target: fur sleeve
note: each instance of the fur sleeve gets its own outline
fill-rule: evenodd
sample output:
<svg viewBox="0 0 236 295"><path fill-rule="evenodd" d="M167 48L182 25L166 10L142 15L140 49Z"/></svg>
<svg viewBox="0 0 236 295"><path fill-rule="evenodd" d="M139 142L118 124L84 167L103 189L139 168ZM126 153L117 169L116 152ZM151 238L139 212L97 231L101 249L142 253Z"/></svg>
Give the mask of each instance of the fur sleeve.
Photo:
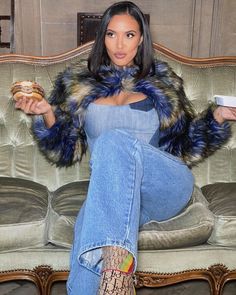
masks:
<svg viewBox="0 0 236 295"><path fill-rule="evenodd" d="M169 128L165 130L161 131L160 142L160 147L176 156L182 158L190 167L197 163L203 160L207 157L214 153L217 149L221 148L224 143L228 140L231 135L231 131L230 124L227 122L220 124L215 120L213 114L214 106L209 106L209 108L202 113L195 116L190 115L185 110L180 116L176 122Z"/></svg>
<svg viewBox="0 0 236 295"><path fill-rule="evenodd" d="M229 138L231 134L230 124L227 122L220 124L214 119L213 112L216 106L212 105L209 108L200 114L196 114L189 99L186 96L184 89L183 80L175 74L175 72L166 63L160 62L156 64L156 74L165 86L161 88L164 93L171 93L171 94L167 101L171 101L171 113L173 116L174 120L170 120L168 127L164 126L161 126L159 146L162 149L172 154L181 158L190 166L191 166L201 161L213 153L223 145ZM167 113L161 110L161 119L165 114ZM176 109L172 108L176 105Z"/></svg>
<svg viewBox="0 0 236 295"><path fill-rule="evenodd" d="M32 131L37 142L40 150L49 162L59 167L69 166L82 159L82 157L86 150L86 136L82 128L80 128L80 119L77 111L78 109L78 104L73 101L73 87L74 75L70 69L66 69L64 72L59 74L55 82L54 87L48 100L55 110L56 122L51 128L47 128L44 123L42 116L36 116L32 125Z"/></svg>

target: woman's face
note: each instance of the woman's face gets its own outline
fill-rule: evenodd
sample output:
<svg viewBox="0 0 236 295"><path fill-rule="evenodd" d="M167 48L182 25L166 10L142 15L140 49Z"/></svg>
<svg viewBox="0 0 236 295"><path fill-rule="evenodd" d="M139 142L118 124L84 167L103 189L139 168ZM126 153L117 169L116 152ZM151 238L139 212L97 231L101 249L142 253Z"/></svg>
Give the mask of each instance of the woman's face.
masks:
<svg viewBox="0 0 236 295"><path fill-rule="evenodd" d="M120 15L116 15L112 17L107 27L105 38L105 46L109 57L112 63L120 67L123 67L132 65L137 52L138 48L142 41L142 38L138 22L131 16L127 14Z"/></svg>

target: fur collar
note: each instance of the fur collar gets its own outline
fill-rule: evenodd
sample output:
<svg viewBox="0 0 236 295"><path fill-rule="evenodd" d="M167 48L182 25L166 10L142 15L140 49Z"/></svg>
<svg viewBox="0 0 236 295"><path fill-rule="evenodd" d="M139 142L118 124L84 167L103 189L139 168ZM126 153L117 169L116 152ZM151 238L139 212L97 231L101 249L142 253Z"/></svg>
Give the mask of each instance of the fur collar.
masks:
<svg viewBox="0 0 236 295"><path fill-rule="evenodd" d="M66 108L70 113L80 117L80 127L83 126L85 110L91 102L101 97L107 97L117 94L121 91L141 92L152 99L160 120L160 128L162 130L171 126L181 117L184 103L180 99L180 92L182 92L183 86L182 79L177 76L174 73L166 63L158 61L155 64L155 71L146 78L136 81L135 76L138 69L137 67L128 67L125 69L118 69L108 66L101 67L99 74L99 81L94 78L87 72L82 71L76 67L75 68L71 68L64 72L62 78L64 87L63 91L67 93L67 95L63 95ZM189 103L186 103L185 109L192 117L193 111ZM54 101L55 97L53 94L51 101L52 104L58 104L58 100L61 104L60 98Z"/></svg>

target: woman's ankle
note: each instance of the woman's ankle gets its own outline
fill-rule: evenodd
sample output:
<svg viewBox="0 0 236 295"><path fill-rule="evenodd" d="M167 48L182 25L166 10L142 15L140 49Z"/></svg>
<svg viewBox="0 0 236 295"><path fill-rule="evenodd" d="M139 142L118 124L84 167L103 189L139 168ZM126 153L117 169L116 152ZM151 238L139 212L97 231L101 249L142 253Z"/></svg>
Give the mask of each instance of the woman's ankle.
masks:
<svg viewBox="0 0 236 295"><path fill-rule="evenodd" d="M135 295L134 283L133 274L131 273L126 273L119 270L104 270L102 273L100 286L99 290L98 295Z"/></svg>
<svg viewBox="0 0 236 295"><path fill-rule="evenodd" d="M103 247L103 255L102 253L103 261L103 270L110 269L120 270L121 271L127 273L132 273L134 269L134 259L132 254L127 250L123 248L115 246L106 246L108 247Z"/></svg>
<svg viewBox="0 0 236 295"><path fill-rule="evenodd" d="M134 260L133 255L126 250L120 247L114 246L103 247L103 267L100 286L98 295L106 295L110 294L115 295L135 295L133 275L134 267Z"/></svg>

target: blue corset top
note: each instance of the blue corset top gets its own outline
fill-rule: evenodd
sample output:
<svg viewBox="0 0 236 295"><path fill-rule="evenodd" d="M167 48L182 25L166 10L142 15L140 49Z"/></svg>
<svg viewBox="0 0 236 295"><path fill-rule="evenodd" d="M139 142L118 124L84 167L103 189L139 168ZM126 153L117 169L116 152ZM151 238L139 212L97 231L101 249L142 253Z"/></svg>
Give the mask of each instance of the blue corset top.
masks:
<svg viewBox="0 0 236 295"><path fill-rule="evenodd" d="M92 152L94 143L96 140L102 133L112 129L120 129L124 130L132 135L136 138L144 142L149 143L154 146L158 148L159 128L159 120L157 112L151 99L148 97L140 101L124 105L106 105L94 103L90 103L86 111L85 118L84 128L87 138L88 145L91 153Z"/></svg>

